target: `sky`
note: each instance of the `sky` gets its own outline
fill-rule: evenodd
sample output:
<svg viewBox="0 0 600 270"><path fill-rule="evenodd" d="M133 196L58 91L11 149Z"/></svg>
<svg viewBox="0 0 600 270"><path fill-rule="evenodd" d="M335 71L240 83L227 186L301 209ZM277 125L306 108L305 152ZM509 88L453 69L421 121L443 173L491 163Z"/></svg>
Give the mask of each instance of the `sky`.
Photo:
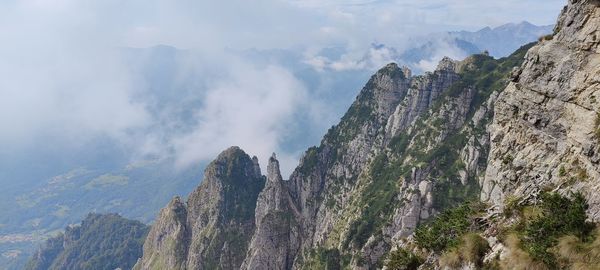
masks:
<svg viewBox="0 0 600 270"><path fill-rule="evenodd" d="M409 46L413 37L429 33L453 30L475 30L485 27L526 20L537 25L553 24L566 0L507 0L503 1L431 0L236 0L211 1L196 0L6 0L0 2L0 60L0 148L16 150L40 143L83 147L98 136L108 137L130 148L132 157L174 155L179 167L210 160L229 145L238 145L265 161L275 151L282 160L282 168L288 174L296 164L299 152L285 152L281 144L285 135L295 131L294 117L300 112L310 115L313 121L330 120L332 116L322 117L327 110L326 101L316 99L294 73L279 65L258 65L230 54L227 50L264 49L286 49L298 51L309 58L321 49L332 46L345 46L349 58L362 56L372 43L390 44L398 48ZM184 123L170 112L179 109L174 105L158 112L150 110L157 101L147 94L147 85L117 51L121 48L146 48L161 44L188 50L191 56L179 62L177 78L198 76L198 91L191 91L182 97L201 101L190 113L192 120ZM9 156L10 151L0 152Z"/></svg>

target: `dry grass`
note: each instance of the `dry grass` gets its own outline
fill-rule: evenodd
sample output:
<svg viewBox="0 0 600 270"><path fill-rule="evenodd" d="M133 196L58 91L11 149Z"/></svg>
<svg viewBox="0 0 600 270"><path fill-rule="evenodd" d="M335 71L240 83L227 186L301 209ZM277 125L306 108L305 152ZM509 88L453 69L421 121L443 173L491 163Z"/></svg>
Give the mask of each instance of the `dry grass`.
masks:
<svg viewBox="0 0 600 270"><path fill-rule="evenodd" d="M452 250L454 251L447 252L442 255L439 259L439 265L441 269L449 268L451 269L458 268L462 265L463 261L459 254L456 250Z"/></svg>
<svg viewBox="0 0 600 270"><path fill-rule="evenodd" d="M488 242L482 237L476 233L468 233L461 238L461 242L459 246L445 253L441 256L439 260L439 264L441 268L458 268L462 265L466 263L472 263L479 266L482 264L482 260L486 253L490 249Z"/></svg>
<svg viewBox="0 0 600 270"><path fill-rule="evenodd" d="M554 249L554 251L560 259L561 264L565 268L580 270L600 270L600 233L596 230L594 241L587 243L588 242L583 242L577 237L571 235L560 238L558 245Z"/></svg>
<svg viewBox="0 0 600 270"><path fill-rule="evenodd" d="M543 263L534 261L528 253L521 249L521 244L519 239L515 234L511 234L506 237L505 245L507 246L508 252L507 256L501 261L500 265L501 269L508 270L549 270Z"/></svg>

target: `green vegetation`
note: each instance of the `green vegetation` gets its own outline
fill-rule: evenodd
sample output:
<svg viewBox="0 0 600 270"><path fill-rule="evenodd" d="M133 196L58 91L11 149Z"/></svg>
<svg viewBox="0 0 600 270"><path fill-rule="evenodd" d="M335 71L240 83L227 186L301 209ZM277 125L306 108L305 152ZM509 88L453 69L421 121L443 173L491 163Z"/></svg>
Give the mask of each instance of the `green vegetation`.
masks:
<svg viewBox="0 0 600 270"><path fill-rule="evenodd" d="M298 168L301 172L305 174L309 174L314 171L319 161L318 156L319 152L319 148L313 146L308 149L305 153L305 155L302 161L303 161L302 165Z"/></svg>
<svg viewBox="0 0 600 270"><path fill-rule="evenodd" d="M564 177L566 174L566 170L564 166L565 165L561 165L559 169L559 175L560 177Z"/></svg>
<svg viewBox="0 0 600 270"><path fill-rule="evenodd" d="M389 160L385 154L380 154L371 162L370 171L370 181L363 192L361 192L359 204L362 208L360 218L351 223L349 231L347 235L346 246L351 242L358 247L362 247L371 235L384 224L394 208L395 200L398 190L397 184L401 176L408 171L401 165Z"/></svg>
<svg viewBox="0 0 600 270"><path fill-rule="evenodd" d="M338 270L347 268L350 264L351 256L347 255L342 255L339 250L335 248L329 249L321 247L317 247L319 248L313 249L309 252L309 256L306 260L301 269L312 270Z"/></svg>
<svg viewBox="0 0 600 270"><path fill-rule="evenodd" d="M482 204L466 204L445 211L429 222L418 227L415 233L415 242L418 247L440 254L439 267L458 268L466 262L474 263L479 269L591 269L600 262L600 238L598 233L594 232L595 224L586 221L586 214L587 204L582 194L574 194L568 197L555 193L544 192L539 195L534 204L520 204L521 198L513 196L506 199L504 218L516 217L519 221L510 228L500 229L500 236L508 252L503 260L496 259L484 265L481 258L490 250L487 241L481 237L479 233L482 228L478 228L476 220L478 216L484 209Z"/></svg>
<svg viewBox="0 0 600 270"><path fill-rule="evenodd" d="M594 240L595 233L593 233L595 225L587 221L586 210L588 206L584 197L580 193L563 196L557 193L543 192L535 199L534 203L520 204L517 197L510 197L505 204L505 217L518 217L518 222L501 234L503 241L509 252L507 257L499 262L506 269L597 269L589 267L600 261L600 249L596 249L596 242L600 243L599 239Z"/></svg>
<svg viewBox="0 0 600 270"><path fill-rule="evenodd" d="M95 178L89 182L84 186L85 189L104 188L114 186L123 186L128 184L129 178L130 177L119 175L105 174Z"/></svg>
<svg viewBox="0 0 600 270"><path fill-rule="evenodd" d="M219 172L219 179L222 189L222 201L218 208L217 222L214 226L204 230L205 248L199 251L202 258L201 266L206 269L217 269L223 258L227 258L232 265L241 265L245 256L246 250L252 236L256 205L259 193L263 190L265 183L265 177L256 175L250 170L254 165L250 157L239 148L235 148L230 151L227 156L216 160L216 167L223 170ZM290 227L291 212L280 211L282 212L268 212L269 219L282 228ZM190 196L190 200L210 199L198 196ZM191 205L201 205L203 201L193 201Z"/></svg>
<svg viewBox="0 0 600 270"><path fill-rule="evenodd" d="M409 145L410 141L410 136L405 133L401 133L390 140L389 147L395 154L399 155L403 155Z"/></svg>
<svg viewBox="0 0 600 270"><path fill-rule="evenodd" d="M474 92L474 98L471 104L467 104L470 109L467 115L467 121L472 117L476 109L482 105L494 91L501 91L509 83L511 70L522 63L526 52L533 44L521 48L511 56L497 60L487 55L477 55L470 57L464 69L460 71L460 79L434 103L429 111L418 119L414 129L409 133L402 133L392 138L388 145L387 152L381 153L372 160L369 167L368 180L355 204L360 205L358 218L351 222L343 246L347 247L351 244L358 248L364 246L370 237L381 237L380 229L388 222L393 209L401 202L396 199L403 178L408 177L414 167L427 172L427 177L433 181L433 208L440 210L449 209L426 226L421 226L417 231L417 237L423 247L437 253L459 245L464 234L472 230L474 216L479 209L472 204L463 204L467 201L476 200L481 192L475 175L466 174L466 183L463 184L466 165L460 159L460 149L464 148L473 134L484 133L484 128L471 126L459 131L443 130L447 121L443 111L468 89ZM349 121L345 125L349 124L360 125L362 120L372 116L367 114L369 106L368 97L362 92L358 99L364 102L354 104L342 121ZM350 134L342 126L336 127L339 133L345 136ZM448 132L450 135L438 141L442 132ZM476 162L485 164L485 157ZM512 157L507 157L505 162L512 162ZM482 149L484 157L486 149Z"/></svg>
<svg viewBox="0 0 600 270"><path fill-rule="evenodd" d="M416 270L419 266L423 264L424 259L407 250L402 248L398 248L398 249L390 253L388 257L386 265L387 269L394 270Z"/></svg>
<svg viewBox="0 0 600 270"><path fill-rule="evenodd" d="M474 230L476 228L474 220L484 209L483 205L479 203L466 203L458 207L446 210L427 223L418 226L415 232L415 241L418 246L434 252L441 252L457 246L461 243L461 238L467 233Z"/></svg>
<svg viewBox="0 0 600 270"><path fill-rule="evenodd" d="M256 204L258 195L264 187L265 181L264 177L255 177L251 175L247 175L247 168L252 168L253 164L249 156L239 149L228 160L226 166L226 170L221 178L223 187L223 209L222 213L223 223L227 224L232 220L240 221L241 220L254 220Z"/></svg>
<svg viewBox="0 0 600 270"><path fill-rule="evenodd" d="M530 254L533 259L540 261L550 267L557 267L557 261L554 255L549 249L557 244L560 237L566 235L572 235L583 241L587 240L594 228L593 224L586 221L586 214L587 204L584 197L580 194L575 194L572 199L560 195L556 193L542 193L540 197L540 203L534 206L539 210L531 219L523 220L517 229L522 240L523 249Z"/></svg>
<svg viewBox="0 0 600 270"><path fill-rule="evenodd" d="M514 159L513 155L507 154L503 157L502 162L504 165L508 165L512 163Z"/></svg>
<svg viewBox="0 0 600 270"><path fill-rule="evenodd" d="M34 256L28 263L25 269L32 270L61 269L96 270L130 269L142 254L142 246L149 229L149 227L139 222L125 219L115 214L100 215L96 214L89 214L80 226L71 227L66 229L65 233L56 237L49 239L39 252L39 256Z"/></svg>
<svg viewBox="0 0 600 270"><path fill-rule="evenodd" d="M523 207L519 203L521 198L518 197L513 195L509 195L506 199L504 205L503 213L505 217L509 217L515 215L513 214L518 213L522 212Z"/></svg>

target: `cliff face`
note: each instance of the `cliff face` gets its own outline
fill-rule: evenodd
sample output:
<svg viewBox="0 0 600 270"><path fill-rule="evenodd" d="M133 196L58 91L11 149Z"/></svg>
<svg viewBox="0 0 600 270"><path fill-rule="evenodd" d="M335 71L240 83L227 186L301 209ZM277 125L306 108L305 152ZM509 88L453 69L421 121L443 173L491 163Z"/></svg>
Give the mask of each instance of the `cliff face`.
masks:
<svg viewBox="0 0 600 270"><path fill-rule="evenodd" d="M500 96L496 104L496 114L491 130L491 150L481 197L485 201L489 201L501 209L508 197L515 197L522 201L532 200L542 189L557 190L564 194L574 191L582 192L590 203L589 216L597 222L600 218L600 196L596 196L600 190L600 150L599 146L600 136L599 130L600 118L600 57L599 53L600 33L600 14L599 1L570 1L569 5L565 8L559 18L554 37L550 40L545 40L530 50L522 67L515 71L515 78Z"/></svg>
<svg viewBox="0 0 600 270"><path fill-rule="evenodd" d="M228 149L207 169L204 181L185 204L176 199L163 210L144 245L144 255L137 265L138 269L166 268L171 269L373 269L388 266L393 269L409 260L412 266L423 264L435 268L477 267L483 264L482 256L488 254L487 263L499 263L496 256L518 245L500 237L498 231L515 230L540 223L530 223L521 216L499 216L509 198L511 207L518 205L540 204L536 213L528 217L550 217L543 204L569 205L568 200L540 193L551 189L566 196L572 191L583 193L591 221L600 219L600 197L594 195L600 190L599 147L600 62L598 44L600 24L599 0L572 0L560 16L554 36L545 38L538 44L524 46L508 58L494 59L484 54L472 56L462 61L442 60L435 72L413 77L408 69L389 64L373 75L339 123L328 131L319 146L308 149L287 181L282 178L275 155L269 160L267 177L261 176L256 160L252 161L237 148ZM561 235L554 235L552 239L519 254L532 253L531 263L540 260L540 265L558 265L547 251ZM577 232L587 236L587 229L576 230L574 226L562 228L562 233ZM459 245L478 249L471 255L457 251ZM487 203L482 206L464 206L465 201L480 201ZM581 218L577 211L585 208L582 204L571 217ZM519 238L532 241L525 231ZM578 219L579 224L586 228L585 220Z"/></svg>
<svg viewBox="0 0 600 270"><path fill-rule="evenodd" d="M175 198L161 212L150 232L144 245L144 256L136 265L134 269L238 269L244 260L247 246L255 230L255 213L257 198L265 184L265 180L260 171L256 157L251 158L239 148L233 147L224 151L206 168L203 182L195 191L190 194L187 203L183 203L180 198Z"/></svg>

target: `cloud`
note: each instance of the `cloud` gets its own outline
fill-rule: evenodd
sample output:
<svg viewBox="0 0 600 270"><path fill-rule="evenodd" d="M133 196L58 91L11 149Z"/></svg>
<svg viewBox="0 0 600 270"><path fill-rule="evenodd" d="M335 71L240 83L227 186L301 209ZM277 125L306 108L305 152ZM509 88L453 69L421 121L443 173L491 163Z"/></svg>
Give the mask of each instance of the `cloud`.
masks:
<svg viewBox="0 0 600 270"><path fill-rule="evenodd" d="M64 15L67 1L60 1L50 6L47 1L25 1L17 3L4 11L0 20L0 39L4 41L0 45L0 72L3 78L0 82L0 122L2 129L0 136L0 144L29 143L43 133L61 134L68 141L85 137L89 133L102 132L112 136L124 136L129 129L146 125L149 119L145 112L142 104L137 104L129 100L132 94L131 79L117 55L106 49L100 41L87 39L84 33L79 32L77 26L94 30L94 22L84 18L82 14L74 14L72 22L79 25L72 25L68 22L56 18ZM108 34L98 31L96 39L107 38Z"/></svg>
<svg viewBox="0 0 600 270"><path fill-rule="evenodd" d="M326 101L315 100L321 95L306 88L293 70L276 63L257 65L223 52L223 48L289 49L306 54L306 63L320 70L339 72L377 68L394 59L395 52L388 48L405 48L411 35L458 29L466 29L526 19L536 23L552 23L564 1L554 0L497 1L435 0L417 2L404 0L393 1L359 0L346 1L282 0L173 1L169 0L93 1L63 0L7 0L0 3L0 118L0 147L38 144L83 145L99 137L106 137L124 146L131 155L175 155L180 165L210 159L228 145L238 145L264 159L273 151L280 152L283 166L291 168L304 145L291 149L282 146L282 142L296 126L294 117L305 112L311 120L326 122L339 118L328 111ZM145 63L157 69L152 75L144 78L143 68L135 67L118 48L127 47L150 47L159 44L166 44L188 50L190 54L178 57L169 68L160 69L165 63ZM344 55L333 59L315 53L331 45L345 48ZM371 47L372 42L385 44L391 47ZM423 68L430 67L433 62L422 62ZM162 80L170 71L174 77ZM446 55L454 52L441 50Z"/></svg>
<svg viewBox="0 0 600 270"><path fill-rule="evenodd" d="M447 57L456 60L461 60L467 57L467 53L463 50L457 47L455 43L450 39L444 37L440 38L436 38L431 41L432 48L430 48L432 55L426 59L421 60L416 64L416 68L425 71L434 71L442 58Z"/></svg>
<svg viewBox="0 0 600 270"><path fill-rule="evenodd" d="M283 153L279 145L286 132L294 132L288 128L292 126L294 113L304 104L306 96L306 88L288 71L278 66L269 66L261 69L257 69L243 62L237 62L232 67L225 79L217 82L208 89L204 101L204 106L196 112L196 118L198 122L193 131L180 137L174 139L173 143L178 157L178 165L185 166L199 161L213 159L220 151L233 144L237 145L250 154L258 155L261 159L263 165L272 152L280 152L280 158L287 160L281 164L287 166L284 171L289 172L297 161L296 153Z"/></svg>

